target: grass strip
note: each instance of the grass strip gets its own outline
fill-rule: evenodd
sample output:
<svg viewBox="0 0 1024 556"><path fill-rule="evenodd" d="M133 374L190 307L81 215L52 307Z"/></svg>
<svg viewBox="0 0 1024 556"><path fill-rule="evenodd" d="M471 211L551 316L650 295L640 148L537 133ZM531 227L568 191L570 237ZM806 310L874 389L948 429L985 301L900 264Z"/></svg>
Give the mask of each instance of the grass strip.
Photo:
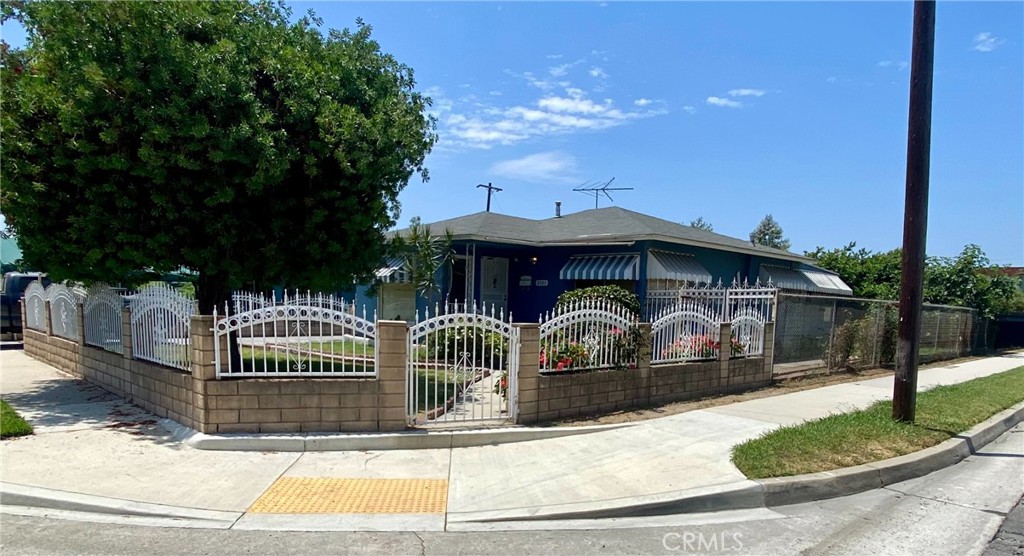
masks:
<svg viewBox="0 0 1024 556"><path fill-rule="evenodd" d="M0 438L6 438L27 435L33 432L32 428L6 401L0 400Z"/></svg>
<svg viewBox="0 0 1024 556"><path fill-rule="evenodd" d="M993 415L1024 400L1024 366L1004 372L954 385L937 387L918 394L915 424L893 422L891 400L880 401L863 410L829 416L797 425L782 427L734 447L731 461L750 479L806 474L865 464L911 453L940 443L979 424Z"/></svg>

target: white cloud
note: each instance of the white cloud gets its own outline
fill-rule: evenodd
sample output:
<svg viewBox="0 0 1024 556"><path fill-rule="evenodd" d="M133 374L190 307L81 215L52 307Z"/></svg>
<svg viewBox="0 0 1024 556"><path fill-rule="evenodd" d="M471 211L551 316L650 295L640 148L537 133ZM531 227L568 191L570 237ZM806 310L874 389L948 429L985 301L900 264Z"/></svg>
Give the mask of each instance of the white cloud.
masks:
<svg viewBox="0 0 1024 556"><path fill-rule="evenodd" d="M974 44L971 49L980 52L991 52L1006 42L1005 39L999 38L989 32L980 32L974 38Z"/></svg>
<svg viewBox="0 0 1024 556"><path fill-rule="evenodd" d="M764 95L766 91L758 89L743 88L741 89L733 89L727 92L729 95L734 97L741 96L749 96L760 97Z"/></svg>
<svg viewBox="0 0 1024 556"><path fill-rule="evenodd" d="M647 106L655 102L651 100L646 98L640 98L635 100L634 100L633 104L636 106L642 107Z"/></svg>
<svg viewBox="0 0 1024 556"><path fill-rule="evenodd" d="M488 93L491 96L502 96L503 94L501 91L493 90Z"/></svg>
<svg viewBox="0 0 1024 556"><path fill-rule="evenodd" d="M836 83L837 79L837 77L835 76L831 76L826 79L826 81L829 83Z"/></svg>
<svg viewBox="0 0 1024 556"><path fill-rule="evenodd" d="M572 65L567 63L556 66L550 67L548 71L552 77L560 77L565 76L568 72Z"/></svg>
<svg viewBox="0 0 1024 556"><path fill-rule="evenodd" d="M725 98L714 96L710 96L706 99L706 103L713 106L732 108L742 108L743 104L740 102Z"/></svg>
<svg viewBox="0 0 1024 556"><path fill-rule="evenodd" d="M697 111L695 107L690 105L685 105L682 109L689 114L693 114Z"/></svg>
<svg viewBox="0 0 1024 556"><path fill-rule="evenodd" d="M530 182L548 183L552 182L573 183L580 181L576 174L577 162L573 156L560 152L555 151L532 154L518 159L507 160L498 162L491 166L490 173L506 178Z"/></svg>
<svg viewBox="0 0 1024 556"><path fill-rule="evenodd" d="M563 57L563 55L561 54L550 54L545 57L548 59L559 59Z"/></svg>
<svg viewBox="0 0 1024 556"><path fill-rule="evenodd" d="M608 74L600 67L593 67L589 70L589 74L593 77L602 79L608 77Z"/></svg>
<svg viewBox="0 0 1024 556"><path fill-rule="evenodd" d="M884 61L879 61L877 64L878 67L888 67L892 65L894 61L888 60L882 60Z"/></svg>
<svg viewBox="0 0 1024 556"><path fill-rule="evenodd" d="M909 67L909 63L905 61L882 60L884 61L878 61L877 66L883 68L891 67L895 66L899 71L902 71Z"/></svg>

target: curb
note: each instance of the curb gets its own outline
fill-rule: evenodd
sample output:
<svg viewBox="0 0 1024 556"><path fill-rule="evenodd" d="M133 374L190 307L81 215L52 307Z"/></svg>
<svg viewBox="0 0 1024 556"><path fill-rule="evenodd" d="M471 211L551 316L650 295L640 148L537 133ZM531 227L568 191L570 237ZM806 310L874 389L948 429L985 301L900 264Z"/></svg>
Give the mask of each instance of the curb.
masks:
<svg viewBox="0 0 1024 556"><path fill-rule="evenodd" d="M540 507L472 512L449 512L449 523L587 519L654 516L773 507L810 502L860 493L919 477L958 463L1024 420L1024 401L993 416L969 430L938 445L913 453L868 464L825 472L781 478L748 480L632 498Z"/></svg>
<svg viewBox="0 0 1024 556"><path fill-rule="evenodd" d="M0 503L6 511L15 507L51 510L62 513L103 514L113 516L147 518L188 523L192 525L213 528L228 528L241 516L242 512L207 510L141 502L11 483L0 482Z"/></svg>
<svg viewBox="0 0 1024 556"><path fill-rule="evenodd" d="M164 419L160 422L171 434L174 439L195 449L219 451L267 451L290 452L357 451L433 449L473 447L531 441L602 432L632 426L636 423L574 427L559 427L541 428L533 427L463 430L423 430L388 433L339 434L323 433L285 434L224 434L220 435L201 433L169 419Z"/></svg>

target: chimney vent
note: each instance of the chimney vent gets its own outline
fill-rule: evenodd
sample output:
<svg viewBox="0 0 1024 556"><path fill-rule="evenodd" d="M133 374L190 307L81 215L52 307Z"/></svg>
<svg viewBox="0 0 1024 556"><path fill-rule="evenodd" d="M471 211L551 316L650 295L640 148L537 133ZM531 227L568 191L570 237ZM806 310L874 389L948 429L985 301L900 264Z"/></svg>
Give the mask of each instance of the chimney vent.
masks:
<svg viewBox="0 0 1024 556"><path fill-rule="evenodd" d="M561 216L561 201L556 201L555 204L555 214L556 218L560 218Z"/></svg>

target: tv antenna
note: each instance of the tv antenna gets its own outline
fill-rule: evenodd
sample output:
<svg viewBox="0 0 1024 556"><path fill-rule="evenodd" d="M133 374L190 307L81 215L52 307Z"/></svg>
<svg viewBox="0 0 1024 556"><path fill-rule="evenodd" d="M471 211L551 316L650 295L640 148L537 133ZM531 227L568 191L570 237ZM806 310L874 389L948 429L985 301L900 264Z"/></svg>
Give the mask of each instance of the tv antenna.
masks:
<svg viewBox="0 0 1024 556"><path fill-rule="evenodd" d="M597 181L587 182L580 186L572 190L583 193L594 197L595 201L595 209L599 208L599 198L603 195L611 201L614 201L608 191L624 191L635 189L631 187L610 187L616 177L612 177L611 179L603 183Z"/></svg>

